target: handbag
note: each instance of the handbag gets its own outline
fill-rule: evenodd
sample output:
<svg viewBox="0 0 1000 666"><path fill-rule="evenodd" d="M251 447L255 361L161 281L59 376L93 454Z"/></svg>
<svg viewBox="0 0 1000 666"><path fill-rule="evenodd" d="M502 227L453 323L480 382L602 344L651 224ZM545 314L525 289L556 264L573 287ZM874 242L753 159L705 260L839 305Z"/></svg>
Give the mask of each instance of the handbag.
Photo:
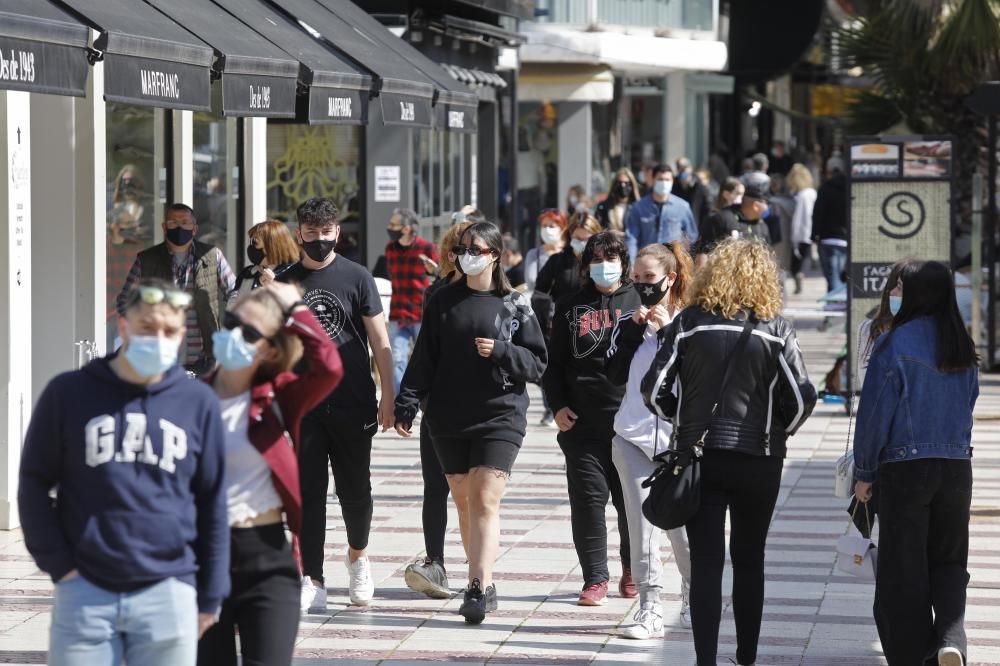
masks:
<svg viewBox="0 0 1000 666"><path fill-rule="evenodd" d="M849 419L849 423L844 453L837 459L835 466L834 493L835 497L847 499L854 495L854 456L852 448L852 429L855 412L854 405L854 394L853 390L849 392L847 408ZM858 354L860 357L861 347L861 342L859 338L858 345Z"/></svg>
<svg viewBox="0 0 1000 666"><path fill-rule="evenodd" d="M864 536L860 532L856 535L848 534L839 537L836 545L837 555L836 566L838 570L861 580L874 581L877 573L877 548L872 539ZM869 536L871 533L871 526L869 508L865 503L865 511ZM852 513L852 524L854 518Z"/></svg>
<svg viewBox="0 0 1000 666"><path fill-rule="evenodd" d="M726 367L716 400L712 408L708 425L697 442L688 448L679 451L676 446L676 427L672 430L670 447L664 452L652 458L660 463L650 476L642 482L642 488L649 488L649 494L642 504L643 515L653 526L666 530L684 526L697 511L700 505L700 482L701 478L700 463L705 442L711 427L711 422L724 396L725 389L731 376L735 359L741 356L757 320L751 313L747 318L739 339L726 360Z"/></svg>

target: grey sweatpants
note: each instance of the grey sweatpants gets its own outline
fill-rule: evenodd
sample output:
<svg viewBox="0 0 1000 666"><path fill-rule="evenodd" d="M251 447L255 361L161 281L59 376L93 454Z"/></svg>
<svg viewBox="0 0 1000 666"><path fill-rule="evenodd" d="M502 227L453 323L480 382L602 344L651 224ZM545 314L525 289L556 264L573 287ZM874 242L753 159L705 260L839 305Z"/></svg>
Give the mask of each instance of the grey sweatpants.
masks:
<svg viewBox="0 0 1000 666"><path fill-rule="evenodd" d="M616 434L613 440L612 459L621 481L626 510L631 548L631 569L640 597L640 606L654 603L659 604L662 565L659 548L661 530L647 521L642 513L642 504L650 490L641 487L642 482L653 472L658 464L651 460L643 450ZM691 570L690 557L685 529L681 527L667 531L678 570L685 582L690 580Z"/></svg>

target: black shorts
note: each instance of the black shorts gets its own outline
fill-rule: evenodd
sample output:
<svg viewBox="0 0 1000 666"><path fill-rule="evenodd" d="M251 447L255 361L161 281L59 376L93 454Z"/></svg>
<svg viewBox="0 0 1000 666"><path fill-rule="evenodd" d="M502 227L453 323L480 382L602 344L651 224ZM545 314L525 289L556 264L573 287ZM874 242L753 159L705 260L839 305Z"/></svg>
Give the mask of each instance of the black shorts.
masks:
<svg viewBox="0 0 1000 666"><path fill-rule="evenodd" d="M517 444L508 441L478 438L445 438L433 437L433 446L442 466L443 471L447 475L468 473L473 467L483 467L502 471L509 475L520 448Z"/></svg>

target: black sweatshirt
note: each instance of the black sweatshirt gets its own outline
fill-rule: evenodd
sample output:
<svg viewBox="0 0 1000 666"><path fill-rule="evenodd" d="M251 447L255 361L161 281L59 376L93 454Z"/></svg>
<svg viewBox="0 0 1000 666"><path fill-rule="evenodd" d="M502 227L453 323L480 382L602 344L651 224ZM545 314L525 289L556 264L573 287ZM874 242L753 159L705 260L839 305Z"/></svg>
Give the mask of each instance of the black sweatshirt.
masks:
<svg viewBox="0 0 1000 666"><path fill-rule="evenodd" d="M608 375L608 357L614 353L613 335L619 322L629 319L641 304L637 293L630 283L621 287L614 294L606 295L598 291L589 278L583 287L557 301L550 344L550 358L543 380L543 387L552 411L556 412L567 406L579 417L573 429L564 434L584 434L596 437L611 436L614 416L625 393L625 383L613 381Z"/></svg>
<svg viewBox="0 0 1000 666"><path fill-rule="evenodd" d="M458 282L442 287L425 305L422 325L396 400L395 416L398 422L412 424L423 397L428 397L425 417L435 438L489 438L521 444L526 431L526 412L529 402L525 382L538 382L545 368L547 353L540 327L525 296L516 291L504 296L469 289L464 278ZM479 356L475 343L477 337L495 339L493 353L489 359Z"/></svg>

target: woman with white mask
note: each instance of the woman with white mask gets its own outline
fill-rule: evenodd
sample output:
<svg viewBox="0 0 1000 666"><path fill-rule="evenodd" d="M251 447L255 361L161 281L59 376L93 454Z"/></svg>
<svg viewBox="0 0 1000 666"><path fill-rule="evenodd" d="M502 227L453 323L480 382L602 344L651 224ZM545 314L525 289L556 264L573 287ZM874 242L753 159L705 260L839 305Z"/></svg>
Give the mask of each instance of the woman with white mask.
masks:
<svg viewBox="0 0 1000 666"><path fill-rule="evenodd" d="M539 381L547 360L545 341L526 297L511 288L499 260L503 249L501 232L493 223L479 221L465 230L453 250L464 278L439 290L425 305L421 328L396 400L396 430L401 436L409 437L421 400L428 398L425 414L439 461L446 476L459 514L463 540L469 560L469 580L459 612L469 624L481 624L488 612L497 610L497 594L492 572L499 546L499 505L526 431L528 399L525 383Z"/></svg>

